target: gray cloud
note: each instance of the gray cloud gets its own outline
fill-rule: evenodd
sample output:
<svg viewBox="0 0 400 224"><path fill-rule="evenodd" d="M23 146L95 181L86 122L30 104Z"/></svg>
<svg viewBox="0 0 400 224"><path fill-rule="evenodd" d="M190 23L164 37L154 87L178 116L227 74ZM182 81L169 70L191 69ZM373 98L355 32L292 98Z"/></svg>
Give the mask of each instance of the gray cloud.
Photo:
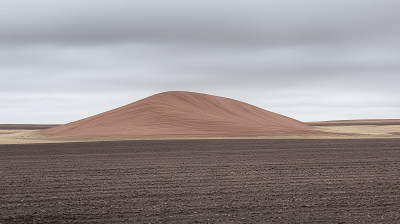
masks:
<svg viewBox="0 0 400 224"><path fill-rule="evenodd" d="M306 0L300 1L281 1L277 0L261 1L254 0L238 2L224 0L208 1L193 1L175 0L163 1L159 0L139 1L128 1L124 0L102 1L91 0L79 1L65 1L37 0L34 5L29 1L3 1L0 24L1 41L18 43L31 42L80 43L90 44L97 43L107 43L116 41L165 42L173 42L177 44L188 43L220 44L229 43L244 45L250 45L259 44L264 45L280 43L308 43L327 42L368 40L399 33L397 23L400 18L399 12L400 4L397 0L357 0L347 1L343 0L331 1Z"/></svg>
<svg viewBox="0 0 400 224"><path fill-rule="evenodd" d="M0 108L0 123L63 123L104 111L161 91L174 90L197 91L225 96L245 101L267 109L303 120L316 120L370 118L395 118L400 112L398 83L400 83L400 31L398 27L400 2L396 0L331 0L327 1L313 0L297 1L293 0L247 1L208 0L198 1L170 0L166 1L156 0L141 1L107 0L61 1L39 0L34 3L26 0L15 0L0 2L0 78Z"/></svg>

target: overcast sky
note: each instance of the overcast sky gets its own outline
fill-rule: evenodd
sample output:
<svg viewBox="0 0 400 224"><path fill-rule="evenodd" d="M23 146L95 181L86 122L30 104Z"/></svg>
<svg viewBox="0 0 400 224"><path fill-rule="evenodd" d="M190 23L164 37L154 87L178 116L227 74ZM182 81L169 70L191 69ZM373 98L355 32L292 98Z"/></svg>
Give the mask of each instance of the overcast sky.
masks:
<svg viewBox="0 0 400 224"><path fill-rule="evenodd" d="M400 0L394 0L204 0L1 0L0 8L0 123L66 123L112 109L160 92L172 90L194 91L233 98L303 121L380 118L400 118Z"/></svg>

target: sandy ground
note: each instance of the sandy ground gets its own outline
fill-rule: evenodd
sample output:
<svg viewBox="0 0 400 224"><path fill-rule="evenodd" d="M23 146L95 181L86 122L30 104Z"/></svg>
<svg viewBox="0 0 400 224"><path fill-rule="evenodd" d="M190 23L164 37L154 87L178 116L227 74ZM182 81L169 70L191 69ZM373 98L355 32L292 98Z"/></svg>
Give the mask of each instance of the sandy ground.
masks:
<svg viewBox="0 0 400 224"><path fill-rule="evenodd" d="M329 125L314 124L313 129L316 134L302 135L270 136L247 136L225 137L206 136L196 137L181 137L177 136L138 138L113 138L99 137L85 138L63 137L56 137L45 134L42 129L35 130L15 129L1 129L7 127L0 125L0 140L0 144L24 144L43 143L80 142L103 141L130 140L152 140L191 139L340 139L387 138L400 138L400 126L398 123L400 120L391 120L389 123L388 120L382 120L382 123L378 120L374 120L374 125L362 123L361 125L359 121L349 121L337 123L335 122L323 122L324 124L329 123ZM36 126L29 126L30 129L34 129ZM21 126L21 128L26 128L26 126Z"/></svg>
<svg viewBox="0 0 400 224"><path fill-rule="evenodd" d="M0 145L0 223L225 223L397 223L400 219L400 139L367 139L271 140L206 140L172 141L137 141L12 145Z"/></svg>
<svg viewBox="0 0 400 224"><path fill-rule="evenodd" d="M55 137L44 134L41 130L0 130L0 144L22 144L45 143L79 142L106 141L131 140L164 140L207 139L362 139L385 138L400 138L400 125L381 126L379 125L359 125L351 126L345 125L347 126L333 126L315 127L315 131L319 131L321 134L316 135L288 136L259 136L225 137L178 137L180 136L172 137L135 138L107 138L103 137L91 138L79 138Z"/></svg>
<svg viewBox="0 0 400 224"><path fill-rule="evenodd" d="M332 136L347 136L351 138L400 138L400 119L383 119L381 120L349 120L335 121L313 122L307 123L313 125L314 129L327 133Z"/></svg>
<svg viewBox="0 0 400 224"><path fill-rule="evenodd" d="M400 125L339 125L335 126L331 125L332 126L324 126L316 127L316 129L324 132L341 135L348 135L353 137L370 138L396 138L400 137Z"/></svg>
<svg viewBox="0 0 400 224"><path fill-rule="evenodd" d="M54 139L54 140L41 134L39 130L32 130L16 129L13 129L9 130L0 130L0 144L27 144L40 143L61 142L66 142L61 139Z"/></svg>
<svg viewBox="0 0 400 224"><path fill-rule="evenodd" d="M341 120L327 121L311 122L307 122L307 124L309 124L313 126L343 126L362 125L400 125L400 119L366 119L362 120Z"/></svg>

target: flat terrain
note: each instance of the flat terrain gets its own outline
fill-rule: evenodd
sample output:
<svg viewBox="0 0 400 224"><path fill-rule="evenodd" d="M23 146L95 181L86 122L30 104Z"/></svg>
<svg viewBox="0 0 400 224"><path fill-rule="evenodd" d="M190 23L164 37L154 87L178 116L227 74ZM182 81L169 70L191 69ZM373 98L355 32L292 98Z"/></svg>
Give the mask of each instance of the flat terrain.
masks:
<svg viewBox="0 0 400 224"><path fill-rule="evenodd" d="M307 124L312 126L309 133L276 136L266 133L263 135L245 136L247 135L239 136L169 136L161 137L159 136L135 138L133 137L57 137L46 134L46 128L51 128L58 125L42 125L0 124L0 144L22 144L45 143L81 142L106 141L139 140L169 140L173 139L177 140L196 139L361 139L394 138L400 138L400 119L387 119L385 120L356 120L334 121L310 122Z"/></svg>
<svg viewBox="0 0 400 224"><path fill-rule="evenodd" d="M69 143L18 145L0 145L0 223L52 223L56 222L111 223L121 222L134 223L186 223L191 222L224 223L299 223L398 223L400 216L400 139L372 139L276 140L219 140L137 141Z"/></svg>
<svg viewBox="0 0 400 224"><path fill-rule="evenodd" d="M45 129L55 127L59 125L50 125L32 124L0 124L0 130L34 130Z"/></svg>
<svg viewBox="0 0 400 224"><path fill-rule="evenodd" d="M339 137L347 136L349 138L400 138L400 119L382 119L380 120L344 120L334 121L312 122L307 123L311 125L315 128L314 129L325 133L329 136L334 137L334 136Z"/></svg>
<svg viewBox="0 0 400 224"><path fill-rule="evenodd" d="M363 125L400 125L400 119L367 119L365 120L342 120L330 121L310 122L306 122L309 124L313 126L349 126L358 125L356 126Z"/></svg>

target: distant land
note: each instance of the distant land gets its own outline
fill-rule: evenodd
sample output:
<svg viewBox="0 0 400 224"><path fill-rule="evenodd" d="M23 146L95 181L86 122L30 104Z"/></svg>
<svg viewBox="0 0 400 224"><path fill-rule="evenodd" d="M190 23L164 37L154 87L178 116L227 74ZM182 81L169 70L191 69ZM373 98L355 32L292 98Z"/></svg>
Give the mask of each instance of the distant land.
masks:
<svg viewBox="0 0 400 224"><path fill-rule="evenodd" d="M21 144L75 142L97 141L136 140L150 139L154 140L189 139L289 139L370 138L400 138L400 119L374 119L344 120L309 122L303 122L275 113L271 112L249 104L228 98L199 93L179 91L172 91L157 94L118 108L90 117L66 124L0 124L0 144Z"/></svg>

